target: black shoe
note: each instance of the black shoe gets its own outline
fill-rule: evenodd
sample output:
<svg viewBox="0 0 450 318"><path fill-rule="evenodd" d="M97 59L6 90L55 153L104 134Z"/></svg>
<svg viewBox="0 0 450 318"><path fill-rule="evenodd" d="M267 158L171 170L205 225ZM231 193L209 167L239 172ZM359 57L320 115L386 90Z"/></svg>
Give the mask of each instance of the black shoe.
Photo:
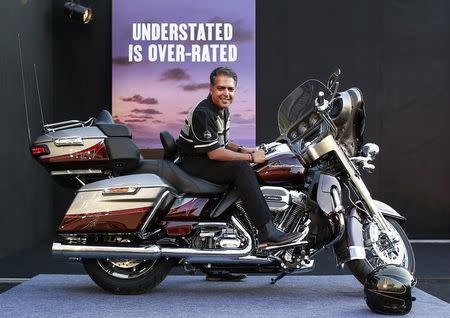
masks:
<svg viewBox="0 0 450 318"><path fill-rule="evenodd" d="M258 228L258 248L264 248L270 246L274 246L286 244L294 241L300 239L302 233L293 232L295 233L285 233L281 231L275 227L272 221L270 221Z"/></svg>
<svg viewBox="0 0 450 318"><path fill-rule="evenodd" d="M230 281L235 282L240 281L246 278L248 276L244 274L237 274L225 272L207 272L206 276L206 280L209 281Z"/></svg>

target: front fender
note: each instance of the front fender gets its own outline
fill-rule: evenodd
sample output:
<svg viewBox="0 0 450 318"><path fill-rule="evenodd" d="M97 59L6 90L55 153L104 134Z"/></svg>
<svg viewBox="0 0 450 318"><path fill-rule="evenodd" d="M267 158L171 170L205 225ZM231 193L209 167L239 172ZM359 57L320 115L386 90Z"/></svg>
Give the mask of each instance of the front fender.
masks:
<svg viewBox="0 0 450 318"><path fill-rule="evenodd" d="M391 207L385 203L377 200L373 200L375 204L381 213L385 216L391 217L399 221L402 223L406 221L406 218L401 215Z"/></svg>

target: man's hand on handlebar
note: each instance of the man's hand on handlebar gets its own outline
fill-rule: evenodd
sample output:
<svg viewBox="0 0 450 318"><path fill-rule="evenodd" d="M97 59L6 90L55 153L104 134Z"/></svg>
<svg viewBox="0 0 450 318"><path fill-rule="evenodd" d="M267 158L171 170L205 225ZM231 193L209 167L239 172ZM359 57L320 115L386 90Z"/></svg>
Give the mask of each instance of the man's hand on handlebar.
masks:
<svg viewBox="0 0 450 318"><path fill-rule="evenodd" d="M253 153L254 163L261 163L265 162L265 154L264 150L260 149L261 150L258 150Z"/></svg>

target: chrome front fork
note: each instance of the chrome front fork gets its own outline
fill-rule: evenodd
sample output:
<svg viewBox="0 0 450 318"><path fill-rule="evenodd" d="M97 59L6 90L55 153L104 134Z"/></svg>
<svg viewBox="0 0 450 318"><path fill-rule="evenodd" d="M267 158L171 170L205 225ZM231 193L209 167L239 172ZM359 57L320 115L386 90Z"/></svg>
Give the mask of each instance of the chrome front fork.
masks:
<svg viewBox="0 0 450 318"><path fill-rule="evenodd" d="M387 233L389 233L389 229L386 222L385 218L379 210L371 196L370 193L365 184L362 180L359 172L354 166L338 145L336 142L335 151L339 159L348 173L350 179L355 189L358 193L363 202L365 202L370 214L378 225L379 225L381 230L383 230Z"/></svg>
<svg viewBox="0 0 450 318"><path fill-rule="evenodd" d="M313 162L329 152L334 152L347 172L351 183L361 199L367 205L368 212L378 225L382 231L388 233L390 232L385 219L371 197L370 193L362 180L359 172L335 140L332 135L328 135L316 144L306 147L303 156L306 162Z"/></svg>

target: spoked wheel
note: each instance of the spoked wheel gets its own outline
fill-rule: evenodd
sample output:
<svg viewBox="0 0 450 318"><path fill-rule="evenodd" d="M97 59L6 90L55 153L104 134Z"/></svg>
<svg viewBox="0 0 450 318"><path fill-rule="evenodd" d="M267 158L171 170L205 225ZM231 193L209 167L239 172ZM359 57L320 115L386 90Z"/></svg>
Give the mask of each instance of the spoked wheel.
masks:
<svg viewBox="0 0 450 318"><path fill-rule="evenodd" d="M367 276L373 269L386 264L393 264L401 266L407 269L414 274L415 268L415 260L412 248L406 234L397 221L391 218L386 218L387 224L391 232L390 238L384 233L380 232L376 224L366 222L363 226L363 232L364 244L366 255L366 259L349 261L347 264L353 274L363 285Z"/></svg>
<svg viewBox="0 0 450 318"><path fill-rule="evenodd" d="M84 266L87 272L94 282L105 290L115 294L141 294L146 292L160 284L167 275L174 264L174 261L169 259L147 260L119 259L83 259Z"/></svg>

